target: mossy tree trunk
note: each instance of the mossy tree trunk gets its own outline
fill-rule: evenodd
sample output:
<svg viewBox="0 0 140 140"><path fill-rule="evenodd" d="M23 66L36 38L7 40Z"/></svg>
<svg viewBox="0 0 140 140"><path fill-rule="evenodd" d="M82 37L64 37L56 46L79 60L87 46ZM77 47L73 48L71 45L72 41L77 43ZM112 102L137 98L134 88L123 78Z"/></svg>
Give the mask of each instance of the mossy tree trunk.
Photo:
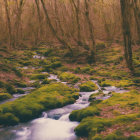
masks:
<svg viewBox="0 0 140 140"><path fill-rule="evenodd" d="M131 31L130 26L131 28L130 23L130 0L120 0L121 7L122 23L123 34L124 40L124 50L126 62L128 67L133 74L134 72L133 62L132 49L132 42Z"/></svg>

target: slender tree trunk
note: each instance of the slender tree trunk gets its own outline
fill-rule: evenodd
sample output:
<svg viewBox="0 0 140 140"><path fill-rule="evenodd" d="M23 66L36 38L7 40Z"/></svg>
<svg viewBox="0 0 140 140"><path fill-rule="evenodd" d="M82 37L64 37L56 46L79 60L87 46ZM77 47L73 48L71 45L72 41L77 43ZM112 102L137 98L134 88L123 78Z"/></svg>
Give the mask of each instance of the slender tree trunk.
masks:
<svg viewBox="0 0 140 140"><path fill-rule="evenodd" d="M68 43L62 38L60 38L53 26L51 22L50 17L49 17L47 9L45 5L44 0L41 0L42 5L46 18L48 26L49 24L50 29L55 37L56 37L59 42L70 50L72 57L73 55L73 51L69 43Z"/></svg>
<svg viewBox="0 0 140 140"><path fill-rule="evenodd" d="M92 46L90 48L90 63L95 63L96 61L96 47L94 35L93 26L89 16L89 3L88 2L90 1L84 0L85 2L85 15L88 25L90 36L90 38L92 42Z"/></svg>
<svg viewBox="0 0 140 140"><path fill-rule="evenodd" d="M130 7L129 3L130 5L129 1L130 2L129 0L120 0L121 7L122 21L123 36L124 38L124 50L126 62L128 67L133 74L134 72L133 62L132 55L132 39L131 35L130 22L129 15L130 15L129 11L130 13L129 5Z"/></svg>
<svg viewBox="0 0 140 140"><path fill-rule="evenodd" d="M76 16L77 29L77 33L78 45L82 45L81 36L81 28L80 21L79 16L80 18L79 14L80 16L80 0L77 0L77 4L76 5L75 0L71 0L75 10Z"/></svg>
<svg viewBox="0 0 140 140"><path fill-rule="evenodd" d="M9 37L9 49L11 49L13 44L12 43L12 33L11 22L9 9L7 0L4 0L5 8L7 20L8 27Z"/></svg>
<svg viewBox="0 0 140 140"><path fill-rule="evenodd" d="M19 40L21 36L22 32L23 31L19 29L22 29L21 24L21 18L23 6L25 1L24 0L20 0L18 4L18 0L16 0L17 14L17 18L15 24L16 31L15 34L16 32L15 39L15 46L18 46L19 44Z"/></svg>
<svg viewBox="0 0 140 140"><path fill-rule="evenodd" d="M137 28L137 32L139 41L140 43L140 10L138 6L138 1L136 0L134 0L132 1L134 14Z"/></svg>
<svg viewBox="0 0 140 140"><path fill-rule="evenodd" d="M59 17L59 13L58 9L57 0L53 0L55 1L55 11L56 19L58 23L58 27L60 30L62 36L64 37L65 35L64 31L62 27L61 22Z"/></svg>
<svg viewBox="0 0 140 140"><path fill-rule="evenodd" d="M43 31L42 30L42 21L40 9L39 2L39 0L35 0L37 11L38 16L39 28L39 34L38 39L40 40L41 39L41 35Z"/></svg>

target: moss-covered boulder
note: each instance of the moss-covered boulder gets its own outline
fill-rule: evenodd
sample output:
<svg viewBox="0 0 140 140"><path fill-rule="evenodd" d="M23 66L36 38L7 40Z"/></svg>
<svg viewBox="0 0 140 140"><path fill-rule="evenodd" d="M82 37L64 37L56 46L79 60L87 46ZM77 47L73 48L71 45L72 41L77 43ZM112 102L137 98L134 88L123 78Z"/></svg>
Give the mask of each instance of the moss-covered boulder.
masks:
<svg viewBox="0 0 140 140"><path fill-rule="evenodd" d="M50 76L48 75L50 74L46 73L44 74L31 74L30 77L32 80L38 80L36 79L42 80L40 79L45 79Z"/></svg>
<svg viewBox="0 0 140 140"><path fill-rule="evenodd" d="M81 93L82 92L87 92L94 91L98 89L97 85L91 81L86 81L88 82L82 83L83 84L79 85Z"/></svg>
<svg viewBox="0 0 140 140"><path fill-rule="evenodd" d="M15 125L19 123L19 119L16 117L14 117L16 116L11 113L6 113L4 114L0 113L0 124L7 125L5 126L10 125Z"/></svg>
<svg viewBox="0 0 140 140"><path fill-rule="evenodd" d="M72 112L69 117L71 121L80 121L85 118L91 116L99 115L100 113L100 111L96 106L92 107L94 106L90 106L84 109L72 111Z"/></svg>
<svg viewBox="0 0 140 140"><path fill-rule="evenodd" d="M98 92L91 95L90 95L89 99L90 103L91 101L95 101L96 99L96 97L101 96L99 97L104 96L104 94L102 90L99 90Z"/></svg>
<svg viewBox="0 0 140 140"><path fill-rule="evenodd" d="M65 73L61 73L59 76L60 80L65 81L63 82L67 82L73 84L77 83L80 79L80 77L79 77L74 74L67 72L63 72Z"/></svg>
<svg viewBox="0 0 140 140"><path fill-rule="evenodd" d="M0 101L1 101L12 98L12 96L10 94L6 93L0 93Z"/></svg>
<svg viewBox="0 0 140 140"><path fill-rule="evenodd" d="M12 85L10 84L6 84L5 87L8 93L13 94L15 94L17 92L16 88Z"/></svg>
<svg viewBox="0 0 140 140"><path fill-rule="evenodd" d="M17 99L17 100L9 102L7 102L4 104L0 105L0 125L5 125L6 120L7 121L7 125L15 124L17 123L13 123L13 119L9 120L8 119L10 118L6 117L2 117L4 116L8 113L11 113L13 117L15 116L19 121L20 122L24 122L28 121L37 117L41 114L41 112L51 109L61 107L67 104L70 104L75 102L79 95L80 94L76 93L76 89L72 88L69 87L61 83L53 83L44 86L27 95Z"/></svg>

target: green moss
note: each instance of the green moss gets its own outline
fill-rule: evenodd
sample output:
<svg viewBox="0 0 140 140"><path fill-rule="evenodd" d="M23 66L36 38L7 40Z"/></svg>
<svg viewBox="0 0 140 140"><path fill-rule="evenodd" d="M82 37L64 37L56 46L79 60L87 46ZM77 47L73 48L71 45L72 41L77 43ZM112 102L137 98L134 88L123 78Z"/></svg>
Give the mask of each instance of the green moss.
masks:
<svg viewBox="0 0 140 140"><path fill-rule="evenodd" d="M5 83L1 81L0 82L0 88L3 88L5 85Z"/></svg>
<svg viewBox="0 0 140 140"><path fill-rule="evenodd" d="M104 95L103 91L99 90L100 91L94 94L90 95L89 100L90 101L95 101L97 96L103 96Z"/></svg>
<svg viewBox="0 0 140 140"><path fill-rule="evenodd" d="M15 94L17 91L14 86L13 86L10 84L6 84L5 87L8 93L13 94Z"/></svg>
<svg viewBox="0 0 140 140"><path fill-rule="evenodd" d="M127 80L120 80L122 81L118 82L119 83L115 86L120 87L128 87L133 85L135 84L131 81Z"/></svg>
<svg viewBox="0 0 140 140"><path fill-rule="evenodd" d="M92 82L92 81L88 81L84 83L83 82L80 86L79 84L80 90L81 92L85 92L84 91L88 92L97 90L98 88L95 83Z"/></svg>
<svg viewBox="0 0 140 140"><path fill-rule="evenodd" d="M109 80L104 80L102 81L98 84L102 87L114 86L115 84L113 81Z"/></svg>
<svg viewBox="0 0 140 140"><path fill-rule="evenodd" d="M50 75L46 73L44 74L34 74L30 75L30 76L32 80L40 79L44 79L48 77Z"/></svg>
<svg viewBox="0 0 140 140"><path fill-rule="evenodd" d="M100 132L105 130L105 127L110 127L112 124L112 122L107 120L103 118L99 118L95 117L93 118L90 117L83 119L81 123L75 128L76 135L84 137L86 137L90 136L91 133L93 137L94 136L98 133L100 133Z"/></svg>
<svg viewBox="0 0 140 140"><path fill-rule="evenodd" d="M79 77L74 74L66 72L62 73L59 75L60 80L65 81L63 82L67 82L73 84L77 83L80 79Z"/></svg>
<svg viewBox="0 0 140 140"><path fill-rule="evenodd" d="M98 50L102 50L106 48L106 47L105 43L97 43L96 46L97 51Z"/></svg>
<svg viewBox="0 0 140 140"><path fill-rule="evenodd" d="M9 113L1 114L0 112L0 124L7 125L15 125L19 123L19 119L12 114L13 113Z"/></svg>
<svg viewBox="0 0 140 140"><path fill-rule="evenodd" d="M140 114L129 114L127 115L122 115L115 118L106 118L92 117L88 117L82 120L81 122L75 129L76 134L79 136L85 137L85 136L90 138L95 136L101 132L101 131L105 131L108 128L112 126L117 124L120 125L125 125L130 123L130 124L134 121L138 120L138 115ZM112 140L111 138L113 137L117 137L117 138L119 137L114 134L110 134L110 136L109 134L105 140L111 139ZM121 136L120 138L122 138Z"/></svg>
<svg viewBox="0 0 140 140"><path fill-rule="evenodd" d="M95 106L93 107L94 106L90 106L86 108L85 109L72 111L72 112L69 117L71 121L80 121L85 118L89 116L93 116L98 115L100 114L100 110L96 107Z"/></svg>
<svg viewBox="0 0 140 140"><path fill-rule="evenodd" d="M0 105L1 114L0 115L1 116L5 115L6 113L10 113L20 120L20 122L24 122L32 119L39 116L43 110L44 111L54 108L63 106L67 104L74 103L75 101L78 97L78 93L75 93L76 90L65 85L61 83L53 83L48 85L47 85L40 88L33 92L14 101L5 103L5 104ZM0 125L4 125L4 122L0 120ZM8 124L10 125L10 121Z"/></svg>
<svg viewBox="0 0 140 140"><path fill-rule="evenodd" d="M107 105L109 106L113 106L118 104L122 107L130 107L139 106L140 104L140 95L138 91L136 90L131 90L130 92L122 93L124 94L116 93L112 93L112 97L108 99L103 101L101 104L101 106Z"/></svg>
<svg viewBox="0 0 140 140"><path fill-rule="evenodd" d="M19 81L15 80L14 82L13 80L13 84L18 87L24 88L28 86L27 85L25 82L21 81Z"/></svg>
<svg viewBox="0 0 140 140"><path fill-rule="evenodd" d="M100 81L99 84L101 87L113 86L120 87L128 87L134 85L133 81L127 80L121 80L117 81L111 80L104 80L104 79Z"/></svg>
<svg viewBox="0 0 140 140"><path fill-rule="evenodd" d="M1 101L12 98L12 96L10 94L6 93L0 93L0 101Z"/></svg>
<svg viewBox="0 0 140 140"><path fill-rule="evenodd" d="M23 89L17 89L17 93L22 94L26 93L25 92Z"/></svg>

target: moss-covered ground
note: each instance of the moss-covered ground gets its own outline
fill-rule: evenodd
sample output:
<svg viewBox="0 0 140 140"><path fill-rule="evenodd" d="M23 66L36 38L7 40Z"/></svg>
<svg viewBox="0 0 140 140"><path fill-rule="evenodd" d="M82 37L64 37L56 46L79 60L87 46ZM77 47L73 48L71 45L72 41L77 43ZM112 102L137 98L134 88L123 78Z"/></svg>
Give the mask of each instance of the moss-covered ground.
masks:
<svg viewBox="0 0 140 140"><path fill-rule="evenodd" d="M139 140L140 138L140 75L140 48L135 48L133 57L135 69L135 75L132 75L125 65L122 46L115 44L107 48L104 43L97 44L97 63L89 66L84 59L84 54L80 54L74 58L69 58L63 53L67 54L63 50L59 50L55 48L44 47L40 47L36 49L31 49L21 50L17 52L6 52L0 53L0 90L1 98L11 98L12 94L17 93L18 88L28 87L32 86L36 88L31 94L20 98L12 102L10 102L0 105L0 124L5 125L13 125L23 121L27 121L39 115L42 111L61 106L69 103L73 103L78 96L73 89L59 83L54 83L55 81L48 79L48 74L57 74L62 81L67 82L73 85L80 82L81 91L89 91L97 89L95 85L91 84L90 80L97 80L100 86L103 88L107 86L115 86L123 89L127 89L130 92L122 93L112 93L112 97L104 101L100 100L96 100L96 97L103 96L102 91L90 97L90 106L84 109L77 111L73 111L69 119L79 121L81 122L75 130L76 134L80 137L91 140ZM37 59L34 55L44 56L44 58ZM48 73L41 73L46 72Z"/></svg>

